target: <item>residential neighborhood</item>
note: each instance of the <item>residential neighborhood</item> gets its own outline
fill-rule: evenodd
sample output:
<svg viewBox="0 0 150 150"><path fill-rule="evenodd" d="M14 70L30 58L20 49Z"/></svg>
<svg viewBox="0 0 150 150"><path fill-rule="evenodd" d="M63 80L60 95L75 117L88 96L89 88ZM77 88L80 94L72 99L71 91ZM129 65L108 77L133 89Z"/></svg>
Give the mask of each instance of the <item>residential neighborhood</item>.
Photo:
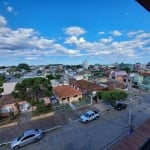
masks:
<svg viewBox="0 0 150 150"><path fill-rule="evenodd" d="M16 126L20 125L20 118L25 121L22 121L22 125L34 122L34 118L37 118L36 121L41 120L40 118L48 115L48 118L53 120L51 117L59 119L59 118L66 113L65 119L65 126L69 123L79 121L80 114L84 112L85 109L94 110L100 113L100 119L103 112L108 113L116 109L116 105L120 103L128 105L125 110L130 110L130 105L134 105L135 101L144 101L140 94L143 92L148 94L145 95L149 95L150 87L150 72L149 68L145 67L146 68L139 67L137 71L137 69L127 72L126 69L120 69L121 64L109 65L105 66L99 65L88 65L88 61L86 61L86 69L83 64L76 66L69 66L68 68L64 65L60 64L40 66L30 66L27 64L23 64L23 66L29 66L30 70L21 69L19 72L14 70L14 71L9 73L8 71L12 67L1 67L1 78L4 79L1 85L2 90L0 100L0 110L1 124L2 128L0 130L6 126ZM132 119L129 124L127 122L126 126L130 125L132 128ZM125 108L119 106L118 110ZM21 74L16 77L15 74ZM27 118L26 114L29 114ZM66 119L68 123L66 125ZM135 125L139 126L140 124ZM121 112L117 112L118 114ZM127 116L127 120L129 119Z"/></svg>
<svg viewBox="0 0 150 150"><path fill-rule="evenodd" d="M0 150L101 150L150 150L150 0L128 0L122 1L118 0L114 1L106 0L36 0L0 0Z"/></svg>

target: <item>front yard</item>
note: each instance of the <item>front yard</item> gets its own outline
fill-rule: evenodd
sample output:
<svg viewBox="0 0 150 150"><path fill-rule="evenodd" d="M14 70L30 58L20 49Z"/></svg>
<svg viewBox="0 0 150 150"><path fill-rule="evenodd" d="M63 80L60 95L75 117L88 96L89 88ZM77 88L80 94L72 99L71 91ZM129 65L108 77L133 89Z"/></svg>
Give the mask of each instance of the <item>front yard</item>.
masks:
<svg viewBox="0 0 150 150"><path fill-rule="evenodd" d="M84 98L78 101L72 102L73 105L78 108L85 106L89 104L91 104L91 102L90 98L86 96L87 97L82 97Z"/></svg>

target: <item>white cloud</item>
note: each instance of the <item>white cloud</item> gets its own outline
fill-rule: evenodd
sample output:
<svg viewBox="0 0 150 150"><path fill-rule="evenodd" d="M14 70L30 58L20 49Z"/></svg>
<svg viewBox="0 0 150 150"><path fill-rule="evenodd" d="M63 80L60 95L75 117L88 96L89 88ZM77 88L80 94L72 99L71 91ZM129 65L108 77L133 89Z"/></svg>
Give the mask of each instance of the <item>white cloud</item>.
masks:
<svg viewBox="0 0 150 150"><path fill-rule="evenodd" d="M7 11L10 13L17 15L17 13L13 7L9 6L7 6Z"/></svg>
<svg viewBox="0 0 150 150"><path fill-rule="evenodd" d="M138 39L141 39L150 38L150 33L143 33L136 35L137 40Z"/></svg>
<svg viewBox="0 0 150 150"><path fill-rule="evenodd" d="M116 30L115 30L110 33L114 36L121 36L122 34L122 33Z"/></svg>
<svg viewBox="0 0 150 150"><path fill-rule="evenodd" d="M66 34L73 36L79 36L85 34L86 32L83 28L75 26L71 26L73 27L64 28L66 29L64 30Z"/></svg>
<svg viewBox="0 0 150 150"><path fill-rule="evenodd" d="M111 37L107 38L102 38L100 41L103 43L109 43L113 41L113 38Z"/></svg>
<svg viewBox="0 0 150 150"><path fill-rule="evenodd" d="M140 30L136 31L128 32L127 35L128 37L132 37L144 32L143 30Z"/></svg>
<svg viewBox="0 0 150 150"><path fill-rule="evenodd" d="M72 37L67 38L65 42L65 43L70 44L74 44L79 45L86 42L84 38L82 37L79 38L74 36L70 36Z"/></svg>
<svg viewBox="0 0 150 150"><path fill-rule="evenodd" d="M6 19L2 16L0 14L0 27L4 27L8 24L7 23Z"/></svg>
<svg viewBox="0 0 150 150"><path fill-rule="evenodd" d="M11 6L7 3L9 2L3 2L4 6L5 5L7 12L11 13L15 15L17 15L17 11Z"/></svg>
<svg viewBox="0 0 150 150"><path fill-rule="evenodd" d="M31 60L39 60L41 58L35 57L27 57L24 59Z"/></svg>
<svg viewBox="0 0 150 150"><path fill-rule="evenodd" d="M8 6L7 9L8 12L13 12L13 7Z"/></svg>
<svg viewBox="0 0 150 150"><path fill-rule="evenodd" d="M114 40L109 34L107 38L102 38L96 41L89 41L82 36L78 36L84 34L86 30L78 30L78 32L74 33L75 32L75 28L71 31L69 26L65 31L69 33L70 36L64 41L64 45L57 42L52 39L41 37L39 33L32 28L18 28L14 30L7 26L7 22L5 18L2 16L0 16L0 57L7 56L16 57L20 57L20 56L27 60L33 60L43 58L43 56L65 56L80 57L84 56L91 57L98 57L105 56L109 57L110 56L117 60L118 59L129 58L127 59L132 58L132 59L147 56L150 54L150 33L144 32L145 31L140 31L128 32L127 34L130 38L124 40L122 39L117 41L114 37ZM115 35L119 35L116 31ZM78 29L83 29L79 27L78 27Z"/></svg>
<svg viewBox="0 0 150 150"><path fill-rule="evenodd" d="M99 35L104 35L106 33L104 32L98 32Z"/></svg>

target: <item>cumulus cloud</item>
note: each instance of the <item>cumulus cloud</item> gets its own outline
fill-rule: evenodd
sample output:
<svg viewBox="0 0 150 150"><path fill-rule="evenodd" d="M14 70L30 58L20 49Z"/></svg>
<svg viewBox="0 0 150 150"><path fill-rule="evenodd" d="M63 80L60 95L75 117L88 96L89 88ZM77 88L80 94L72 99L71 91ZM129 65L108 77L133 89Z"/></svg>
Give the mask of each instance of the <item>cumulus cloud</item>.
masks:
<svg viewBox="0 0 150 150"><path fill-rule="evenodd" d="M0 16L0 27L3 27L7 25L7 23L6 19L2 16Z"/></svg>
<svg viewBox="0 0 150 150"><path fill-rule="evenodd" d="M64 30L66 34L73 36L79 36L85 34L86 32L83 28L75 26L70 27L64 29Z"/></svg>
<svg viewBox="0 0 150 150"><path fill-rule="evenodd" d="M113 38L111 37L107 37L109 38L102 38L100 41L104 43L109 43L113 41Z"/></svg>
<svg viewBox="0 0 150 150"><path fill-rule="evenodd" d="M26 59L30 60L39 56L50 56L55 54L64 55L75 55L79 53L80 52L79 50L69 49L66 48L60 44L56 43L55 42L53 39L50 39L42 37L40 35L38 32L31 28L19 28L15 30L13 30L7 26L7 22L5 18L2 16L0 16L0 56L8 55L15 56L22 56L26 57Z"/></svg>
<svg viewBox="0 0 150 150"><path fill-rule="evenodd" d="M140 30L136 31L128 32L127 35L128 37L132 37L142 33L145 32L143 30Z"/></svg>
<svg viewBox="0 0 150 150"><path fill-rule="evenodd" d="M70 36L72 37L67 38L65 42L65 43L70 44L74 44L79 45L86 42L84 38L82 37L79 38L74 36Z"/></svg>
<svg viewBox="0 0 150 150"><path fill-rule="evenodd" d="M122 33L116 30L115 30L110 33L114 36L121 36L122 34Z"/></svg>
<svg viewBox="0 0 150 150"><path fill-rule="evenodd" d="M7 25L7 21L4 16L0 16L0 57L8 56L15 57L20 57L29 60L41 59L44 55L45 57L50 56L65 56L80 57L84 56L89 57L97 57L106 56L110 58L112 57L117 60L119 58L133 58L131 59L147 56L150 54L150 33L142 31L134 31L126 33L126 40L123 40L122 36L117 38L121 38L121 40L115 40L111 33L107 37L99 39L95 41L89 41L82 35L86 33L86 31L79 27L69 27L65 29L65 33L69 35L65 40L63 44L61 44L55 40L48 38L42 37L37 31L32 28L22 28L12 29ZM123 34L116 30L115 29L114 35L117 36Z"/></svg>

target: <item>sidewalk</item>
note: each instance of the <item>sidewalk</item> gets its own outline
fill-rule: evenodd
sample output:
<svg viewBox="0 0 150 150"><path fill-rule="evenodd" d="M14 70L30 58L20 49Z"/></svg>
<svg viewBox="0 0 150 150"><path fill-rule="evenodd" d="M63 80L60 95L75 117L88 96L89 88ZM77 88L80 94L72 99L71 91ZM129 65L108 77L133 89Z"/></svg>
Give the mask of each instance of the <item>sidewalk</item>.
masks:
<svg viewBox="0 0 150 150"><path fill-rule="evenodd" d="M51 112L49 113L37 116L32 117L31 120L32 121L36 120L50 117L54 115L54 112ZM18 125L18 121L16 121L14 122L8 124L2 125L1 124L0 129L5 127L9 127Z"/></svg>
<svg viewBox="0 0 150 150"><path fill-rule="evenodd" d="M112 106L107 104L104 102L100 102L95 104L92 106L98 110L98 111L102 113L103 112L104 112L108 111L112 109Z"/></svg>

